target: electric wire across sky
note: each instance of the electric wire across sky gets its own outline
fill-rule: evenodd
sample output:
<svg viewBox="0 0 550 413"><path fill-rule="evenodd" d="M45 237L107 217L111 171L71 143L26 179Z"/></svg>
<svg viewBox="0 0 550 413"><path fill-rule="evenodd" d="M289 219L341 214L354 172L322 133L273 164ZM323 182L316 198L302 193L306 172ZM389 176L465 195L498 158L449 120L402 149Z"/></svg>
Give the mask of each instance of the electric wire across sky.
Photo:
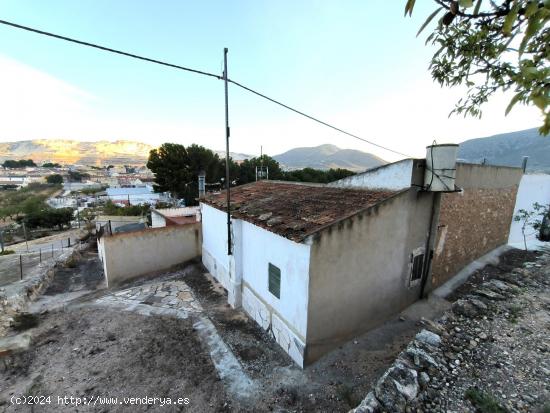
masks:
<svg viewBox="0 0 550 413"><path fill-rule="evenodd" d="M0 24L58 39L116 54L177 69L201 75L215 78L219 80L224 80L223 76L196 69L191 68L146 57L127 52L64 36L22 25L0 19ZM305 113L270 97L229 78L228 77L227 82L228 82L251 93L307 118L327 127L371 145L398 155L409 158L410 156L387 147L378 144L346 131Z"/></svg>

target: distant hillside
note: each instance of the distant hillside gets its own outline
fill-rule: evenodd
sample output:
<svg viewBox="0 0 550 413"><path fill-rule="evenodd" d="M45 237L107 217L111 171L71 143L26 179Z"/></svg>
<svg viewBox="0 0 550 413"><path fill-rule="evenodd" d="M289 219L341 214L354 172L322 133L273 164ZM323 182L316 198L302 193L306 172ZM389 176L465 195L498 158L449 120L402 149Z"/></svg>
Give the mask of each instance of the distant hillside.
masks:
<svg viewBox="0 0 550 413"><path fill-rule="evenodd" d="M469 162L480 163L486 157L488 164L510 166L521 166L523 156L529 156L528 165L528 171L550 172L550 136L540 136L537 129L534 128L521 131L496 135L488 137L468 140L460 144L458 158Z"/></svg>
<svg viewBox="0 0 550 413"><path fill-rule="evenodd" d="M253 156L251 155L241 153L231 152L230 153L230 158L234 161L244 161L242 160L253 158ZM226 150L214 150L213 152L217 154L221 159L225 159Z"/></svg>
<svg viewBox="0 0 550 413"><path fill-rule="evenodd" d="M279 155L274 156L274 159L278 161L285 170L301 169L307 167L318 169L342 168L358 172L388 163L386 161L371 154L356 150L348 149L341 149L333 145L327 144L314 147L304 147L292 149Z"/></svg>
<svg viewBox="0 0 550 413"><path fill-rule="evenodd" d="M68 164L100 165L113 164L144 164L147 160L150 151L153 147L144 143L131 141L110 141L85 142L74 140L30 140L4 143L0 143L0 162L9 159L32 159L36 162L50 161Z"/></svg>

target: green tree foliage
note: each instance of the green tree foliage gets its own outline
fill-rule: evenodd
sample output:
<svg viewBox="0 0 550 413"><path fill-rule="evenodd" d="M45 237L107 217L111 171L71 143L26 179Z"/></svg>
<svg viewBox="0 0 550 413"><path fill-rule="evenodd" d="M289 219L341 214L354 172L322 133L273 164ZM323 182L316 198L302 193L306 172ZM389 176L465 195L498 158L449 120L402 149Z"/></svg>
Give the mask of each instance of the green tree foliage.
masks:
<svg viewBox="0 0 550 413"><path fill-rule="evenodd" d="M53 228L58 227L61 231L65 225L69 227L73 216L73 208L62 208L58 209L48 208L43 209L35 210L27 214L22 218L19 219L20 222L24 222L27 228L31 229L38 228Z"/></svg>
<svg viewBox="0 0 550 413"><path fill-rule="evenodd" d="M283 172L284 180L291 181L307 182L318 183L327 183L350 176L356 174L353 172L345 169L337 168L339 169L319 170L311 168L303 168L305 169Z"/></svg>
<svg viewBox="0 0 550 413"><path fill-rule="evenodd" d="M425 43L431 43L438 48L431 60L430 68L433 79L443 86L467 85L468 89L467 96L459 101L453 111L454 113L480 117L482 105L494 94L499 91L513 90L515 93L506 110L507 115L516 103L533 104L539 108L543 117L543 124L538 131L545 136L550 132L550 20L550 0L434 0L438 7L420 28L419 33L433 21L435 17L441 16L432 33L428 37ZM406 0L405 15L411 14L416 0Z"/></svg>
<svg viewBox="0 0 550 413"><path fill-rule="evenodd" d="M42 167L47 168L59 168L62 166L58 163L55 163L47 162L43 164Z"/></svg>
<svg viewBox="0 0 550 413"><path fill-rule="evenodd" d="M283 173L277 161L267 155L262 155L261 157L253 158L244 160L238 167L238 174L237 176L239 185L256 181L256 167L264 166L268 168L269 179L274 180L278 180L283 179Z"/></svg>
<svg viewBox="0 0 550 413"><path fill-rule="evenodd" d="M27 186L16 191L6 191L1 194L0 199L0 219L5 220L8 218L16 218L23 214L28 214L46 208L45 200L60 188L56 185L32 183Z"/></svg>
<svg viewBox="0 0 550 413"><path fill-rule="evenodd" d="M123 206L125 207L115 205L111 200L108 200L103 208L103 212L105 215L122 216L143 216L148 214L150 210L150 206L146 204L144 205L137 205Z"/></svg>
<svg viewBox="0 0 550 413"><path fill-rule="evenodd" d="M150 151L147 167L155 174L155 192L169 192L176 197L185 199L187 205L196 205L198 193L198 174L203 170L206 174L206 182L210 183L221 182L225 175L225 161L220 159L218 155L210 150L195 144L186 147L180 144L166 143L160 147ZM236 175L236 166L231 160L230 175L233 181Z"/></svg>
<svg viewBox="0 0 550 413"><path fill-rule="evenodd" d="M81 181L87 179L91 176L88 174L70 170L68 173L69 181L74 182L83 182Z"/></svg>
<svg viewBox="0 0 550 413"><path fill-rule="evenodd" d="M47 183L52 184L61 184L63 183L63 179L62 175L58 174L54 174L46 177L46 179Z"/></svg>
<svg viewBox="0 0 550 413"><path fill-rule="evenodd" d="M198 145L192 145L187 148L178 144L165 143L160 148L151 150L147 166L155 175L155 191L160 192L171 192L174 196L185 199L187 205L196 205L198 193L198 171L206 171L207 191L213 185L223 189L225 185L225 161L210 150ZM325 171L309 168L293 171L283 171L277 161L267 155L249 159L237 164L230 159L230 178L232 186L245 184L256 180L256 168L263 165L269 169L269 180L282 180L321 183L327 183L354 174L353 172L343 169L332 169Z"/></svg>
<svg viewBox="0 0 550 413"><path fill-rule="evenodd" d="M6 168L18 168L33 167L37 165L30 159L26 160L6 160L2 165Z"/></svg>

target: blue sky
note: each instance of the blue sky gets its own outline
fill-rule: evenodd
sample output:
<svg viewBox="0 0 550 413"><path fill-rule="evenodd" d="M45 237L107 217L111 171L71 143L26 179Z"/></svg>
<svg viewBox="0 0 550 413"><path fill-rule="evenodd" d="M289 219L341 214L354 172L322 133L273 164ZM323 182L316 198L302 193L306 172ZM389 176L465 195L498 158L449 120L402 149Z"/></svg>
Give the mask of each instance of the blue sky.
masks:
<svg viewBox="0 0 550 413"><path fill-rule="evenodd" d="M412 18L403 18L404 1L201 1L60 1L0 0L0 18L52 32L215 73L221 73L223 47L229 47L229 74L231 78L356 134L415 156L422 156L425 146L434 140L458 142L469 138L537 126L540 119L536 110L521 107L505 118L506 96L498 97L488 107L483 120L446 118L462 90L445 90L432 83L427 67L432 49L423 45L425 36L415 37L418 28L434 6L430 1L419 1ZM133 60L6 27L0 25L0 71L4 72L0 85L0 109L8 121L0 123L0 141L43 138L66 138L90 140L134 139L156 144L169 141L187 144L195 142L216 149L224 148L223 85L221 81ZM230 88L230 122L232 130L232 150L256 154L261 144L267 153L275 154L292 147L331 143L343 147L360 149L393 160L395 156L325 128L236 88Z"/></svg>

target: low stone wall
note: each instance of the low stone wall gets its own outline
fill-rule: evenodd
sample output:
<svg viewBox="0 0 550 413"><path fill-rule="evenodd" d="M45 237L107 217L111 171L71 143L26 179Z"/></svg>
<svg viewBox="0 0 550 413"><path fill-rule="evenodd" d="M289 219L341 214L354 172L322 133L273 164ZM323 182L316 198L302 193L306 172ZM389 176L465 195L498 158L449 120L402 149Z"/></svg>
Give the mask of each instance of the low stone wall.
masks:
<svg viewBox="0 0 550 413"><path fill-rule="evenodd" d="M201 228L200 223L186 225L144 229L146 230L102 236L98 245L99 255L102 261L108 286L110 287L147 274L166 270L176 265L200 256L201 250Z"/></svg>
<svg viewBox="0 0 550 413"><path fill-rule="evenodd" d="M35 300L49 285L55 274L55 268L60 265L64 265L78 253L76 247L66 249L61 255L54 259L44 261L34 268L27 277L23 280L4 286L0 288L0 337L4 335L13 321L13 317L18 313L26 311L29 302Z"/></svg>
<svg viewBox="0 0 550 413"><path fill-rule="evenodd" d="M479 360L487 361L486 365L494 365L496 370L503 369L504 364L496 365L489 361L487 354L491 352L496 358L499 353L494 350L495 346L503 345L505 341L491 336L500 332L502 336L508 336L508 332L494 324L498 318L507 325L515 324L514 317L520 316L516 313L523 307L518 305L518 297L532 289L531 295L540 296L543 288L548 285L546 268L538 263L529 263L523 268L515 268L511 272L501 271L487 282L482 275L471 290L453 303L452 307L438 321L422 320L425 327L397 358L391 367L383 374L360 404L349 413L419 412L473 411L468 409L448 409L449 394L454 392L459 375L470 365L485 364ZM528 330L520 327L517 334L522 340ZM469 387L478 384L469 377L465 381ZM550 254L542 259L550 266ZM464 389L460 389L460 398L464 399ZM518 412L518 410L497 410ZM537 346L531 350L537 352Z"/></svg>

